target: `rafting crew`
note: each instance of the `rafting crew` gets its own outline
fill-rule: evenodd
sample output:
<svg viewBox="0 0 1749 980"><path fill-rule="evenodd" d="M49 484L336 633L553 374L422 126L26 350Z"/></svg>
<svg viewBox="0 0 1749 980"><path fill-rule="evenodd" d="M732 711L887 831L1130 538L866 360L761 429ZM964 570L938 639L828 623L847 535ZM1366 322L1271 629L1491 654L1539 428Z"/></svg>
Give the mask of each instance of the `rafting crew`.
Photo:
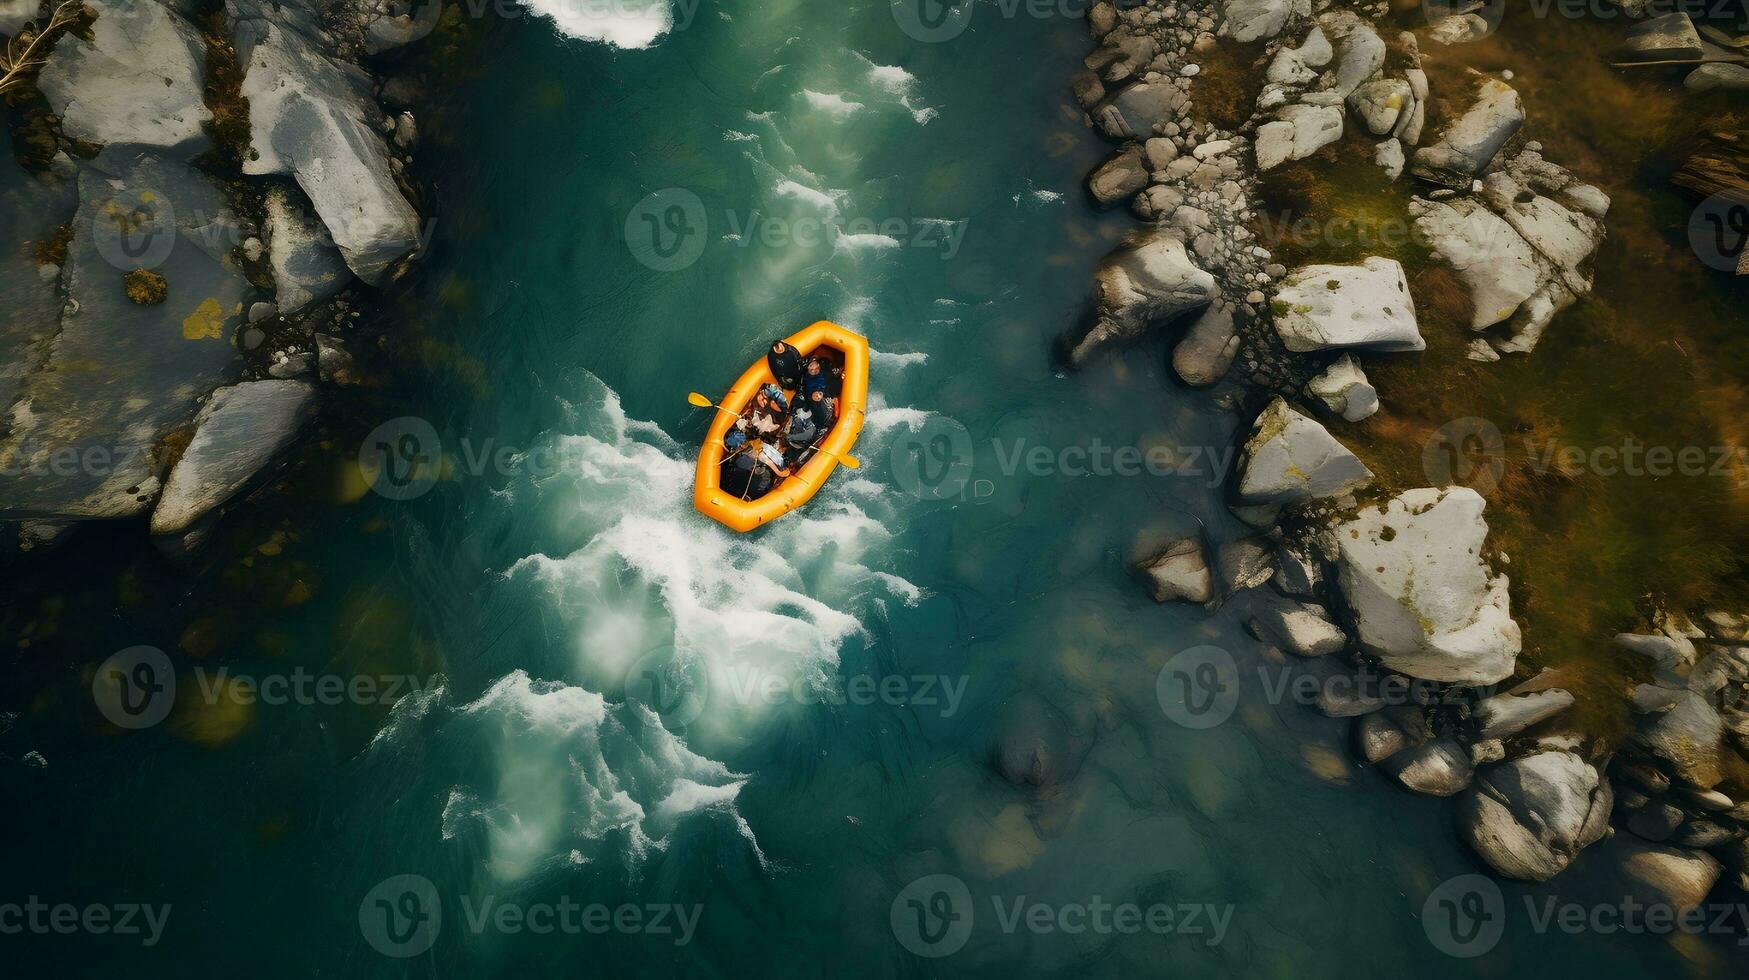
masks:
<svg viewBox="0 0 1749 980"><path fill-rule="evenodd" d="M836 422L836 402L842 389L843 368L820 357L803 358L793 346L777 340L766 357L776 382L759 388L746 411L733 423L723 442L729 453L723 462L722 483L724 489L745 500L758 499L808 461ZM785 390L795 393L793 405Z"/></svg>

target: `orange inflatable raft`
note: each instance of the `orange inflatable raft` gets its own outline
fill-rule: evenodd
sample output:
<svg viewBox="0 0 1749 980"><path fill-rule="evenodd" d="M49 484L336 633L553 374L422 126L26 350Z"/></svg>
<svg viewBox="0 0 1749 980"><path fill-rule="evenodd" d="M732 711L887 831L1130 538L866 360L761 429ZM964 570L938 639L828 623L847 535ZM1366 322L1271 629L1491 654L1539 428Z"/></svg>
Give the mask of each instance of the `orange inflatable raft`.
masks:
<svg viewBox="0 0 1749 980"><path fill-rule="evenodd" d="M760 387L775 381L763 354L739 378L720 403L698 459L693 503L698 511L739 532L747 532L799 508L813 497L855 444L864 423L868 382L869 348L865 337L827 321L819 321L784 339L805 358L827 349L841 356L844 370L837 419L832 429L818 445L819 449L802 467L758 499L743 500L721 488L721 465L725 457L724 437Z"/></svg>

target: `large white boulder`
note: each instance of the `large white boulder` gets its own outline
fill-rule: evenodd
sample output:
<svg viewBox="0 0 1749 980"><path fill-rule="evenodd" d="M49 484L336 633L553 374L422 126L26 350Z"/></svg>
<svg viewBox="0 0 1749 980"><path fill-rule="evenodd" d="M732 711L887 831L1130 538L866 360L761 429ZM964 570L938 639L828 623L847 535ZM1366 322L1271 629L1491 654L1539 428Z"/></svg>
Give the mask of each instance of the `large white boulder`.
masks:
<svg viewBox="0 0 1749 980"><path fill-rule="evenodd" d="M1245 445L1240 471L1239 497L1242 505L1294 505L1317 499L1342 496L1370 484L1373 475L1361 461L1318 422L1288 407L1278 396L1261 412Z"/></svg>
<svg viewBox="0 0 1749 980"><path fill-rule="evenodd" d="M1548 751L1510 760L1483 771L1472 791L1460 803L1458 821L1461 833L1490 866L1506 877L1543 882L1566 868L1580 850L1600 839L1606 831L1613 802L1610 784L1595 768L1570 752Z"/></svg>
<svg viewBox="0 0 1749 980"><path fill-rule="evenodd" d="M1274 37L1283 29L1296 4L1295 0L1225 0L1221 5L1220 34L1240 43L1248 43ZM1305 0L1296 0L1302 11L1309 7Z"/></svg>
<svg viewBox="0 0 1749 980"><path fill-rule="evenodd" d="M155 147L192 157L209 145L202 125L212 118L203 98L206 46L197 31L182 15L154 0L87 0L87 6L97 14L89 40L71 32L61 37L38 78L38 87L60 118L66 135L103 144L126 144Z"/></svg>
<svg viewBox="0 0 1749 980"><path fill-rule="evenodd" d="M1523 125L1524 115L1518 93L1504 82L1489 78L1480 83L1475 103L1433 144L1417 151L1409 168L1412 174L1428 181L1459 189L1467 189L1475 177L1483 172L1501 148Z"/></svg>
<svg viewBox="0 0 1749 980"><path fill-rule="evenodd" d="M375 102L369 78L357 66L329 55L314 14L297 0L278 5L258 0L235 0L237 54L246 69L241 92L250 104L251 140L242 170L249 175L284 174L296 178L350 268L366 283L380 284L392 266L418 246L418 216L395 182L383 133L383 115Z"/></svg>
<svg viewBox="0 0 1749 980"><path fill-rule="evenodd" d="M1363 348L1386 351L1418 351L1426 348L1417 326L1414 307L1403 268L1396 260L1372 255L1358 265L1308 265L1289 274L1277 292L1271 306L1277 330L1289 351L1303 352L1337 348Z"/></svg>
<svg viewBox="0 0 1749 980"><path fill-rule="evenodd" d="M1453 269L1469 289L1472 301L1471 327L1477 331L1510 318L1541 288L1547 279L1532 247L1502 218L1473 197L1460 197L1439 203L1415 197L1408 207L1418 234Z"/></svg>
<svg viewBox="0 0 1749 980"><path fill-rule="evenodd" d="M1207 307L1217 293L1215 279L1191 260L1181 239L1168 231L1157 229L1132 238L1102 261L1096 272L1096 306L1094 326L1070 352L1071 363L1081 364L1102 346L1115 342L1132 340L1172 318Z"/></svg>
<svg viewBox="0 0 1749 980"><path fill-rule="evenodd" d="M1337 556L1339 591L1354 621L1361 646L1390 668L1413 677L1452 683L1493 684L1511 676L1522 643L1519 627L1510 617L1507 576L1490 571L1481 554L1487 531L1482 497L1467 487L1412 489L1379 506L1370 506L1330 530L1332 550Z"/></svg>
<svg viewBox="0 0 1749 980"><path fill-rule="evenodd" d="M243 489L293 438L310 411L314 388L305 382L286 380L255 380L216 390L198 415L193 438L171 472L150 521L153 535L183 534Z"/></svg>

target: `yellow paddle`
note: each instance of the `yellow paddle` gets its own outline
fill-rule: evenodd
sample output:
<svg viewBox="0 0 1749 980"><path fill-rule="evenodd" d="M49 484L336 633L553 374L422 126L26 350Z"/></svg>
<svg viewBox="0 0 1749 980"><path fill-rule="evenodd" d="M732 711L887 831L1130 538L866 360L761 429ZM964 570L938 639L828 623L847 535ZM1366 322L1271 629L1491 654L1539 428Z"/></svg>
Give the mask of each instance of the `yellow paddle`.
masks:
<svg viewBox="0 0 1749 980"><path fill-rule="evenodd" d="M716 408L721 411L729 412L730 410L711 401L707 396L697 392L689 392L688 397L689 403L696 407L709 407ZM853 456L833 452L816 447L816 451L837 458L841 464L852 470L860 469L860 460Z"/></svg>

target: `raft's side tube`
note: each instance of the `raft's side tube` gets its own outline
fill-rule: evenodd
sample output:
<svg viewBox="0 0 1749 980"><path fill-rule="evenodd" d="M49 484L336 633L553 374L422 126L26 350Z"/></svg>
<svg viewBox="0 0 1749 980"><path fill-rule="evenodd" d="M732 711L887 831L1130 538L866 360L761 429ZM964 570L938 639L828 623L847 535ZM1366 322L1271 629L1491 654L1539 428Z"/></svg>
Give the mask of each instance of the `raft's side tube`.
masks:
<svg viewBox="0 0 1749 980"><path fill-rule="evenodd" d="M859 437L865 419L868 385L869 350L866 338L829 321L818 321L785 339L805 358L821 347L833 348L843 354L844 374L836 423L816 454L801 469L758 500L742 500L723 489L720 484L724 437L760 387L775 380L763 355L747 369L721 401L702 448L697 465L694 501L697 510L739 532L747 532L795 509L809 501L838 466L838 457L849 453Z"/></svg>

